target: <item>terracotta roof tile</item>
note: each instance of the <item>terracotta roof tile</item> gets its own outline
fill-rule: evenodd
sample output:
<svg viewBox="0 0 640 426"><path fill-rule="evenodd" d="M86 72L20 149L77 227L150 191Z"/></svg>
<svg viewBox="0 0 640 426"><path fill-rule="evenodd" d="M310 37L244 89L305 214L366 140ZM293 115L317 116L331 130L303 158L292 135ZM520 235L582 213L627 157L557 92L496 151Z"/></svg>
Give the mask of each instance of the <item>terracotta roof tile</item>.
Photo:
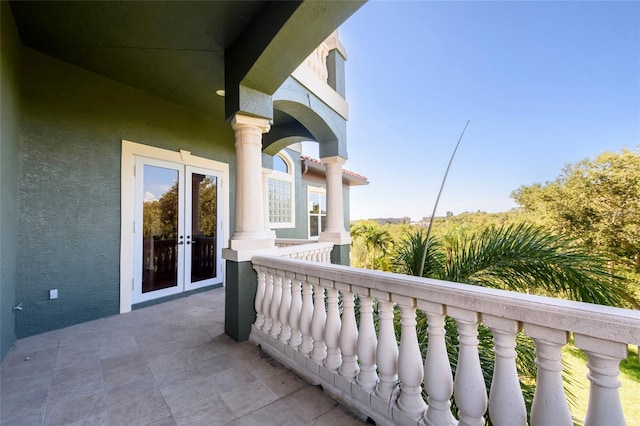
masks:
<svg viewBox="0 0 640 426"><path fill-rule="evenodd" d="M344 175L352 176L353 177L364 181L368 181L368 178L364 176L346 169L343 169L342 171ZM301 155L301 159L315 163L324 166L324 164L318 159L302 154Z"/></svg>

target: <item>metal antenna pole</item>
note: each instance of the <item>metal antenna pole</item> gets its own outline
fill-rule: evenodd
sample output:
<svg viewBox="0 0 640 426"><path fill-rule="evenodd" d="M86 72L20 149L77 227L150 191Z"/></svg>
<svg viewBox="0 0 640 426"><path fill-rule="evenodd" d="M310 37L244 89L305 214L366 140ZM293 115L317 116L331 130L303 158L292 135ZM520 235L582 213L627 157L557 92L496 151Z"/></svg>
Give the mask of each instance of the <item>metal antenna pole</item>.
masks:
<svg viewBox="0 0 640 426"><path fill-rule="evenodd" d="M462 132L454 149L445 172L436 201L435 202L432 214L430 220L425 241L424 251L423 252L418 276L422 277L424 269L429 241L430 236L435 215L441 194L442 194L443 190L446 180L448 174L454 158L463 136L470 121L469 119L464 127Z"/></svg>

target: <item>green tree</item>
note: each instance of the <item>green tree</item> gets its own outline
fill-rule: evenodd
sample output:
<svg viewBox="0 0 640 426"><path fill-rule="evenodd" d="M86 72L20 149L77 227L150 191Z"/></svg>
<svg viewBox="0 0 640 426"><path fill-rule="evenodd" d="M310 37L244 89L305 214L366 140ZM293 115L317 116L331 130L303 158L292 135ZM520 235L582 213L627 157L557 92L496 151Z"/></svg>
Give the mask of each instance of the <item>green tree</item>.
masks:
<svg viewBox="0 0 640 426"><path fill-rule="evenodd" d="M217 185L216 178L206 176L199 184L199 220L200 230L205 236L214 236L217 228Z"/></svg>
<svg viewBox="0 0 640 426"><path fill-rule="evenodd" d="M611 271L626 276L629 290L640 294L640 150L635 151L624 149L620 153L604 152L592 160L588 159L566 166L558 178L552 182L521 187L512 193L512 197L519 204L521 212L530 219L560 234L576 238L579 242L604 253L609 257Z"/></svg>

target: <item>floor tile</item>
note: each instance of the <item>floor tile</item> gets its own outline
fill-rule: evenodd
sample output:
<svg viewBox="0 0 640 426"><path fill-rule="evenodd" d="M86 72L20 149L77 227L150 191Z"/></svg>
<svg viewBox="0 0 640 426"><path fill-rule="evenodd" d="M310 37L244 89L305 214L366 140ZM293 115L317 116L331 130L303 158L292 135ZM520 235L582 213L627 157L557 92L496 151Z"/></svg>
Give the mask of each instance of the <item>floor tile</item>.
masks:
<svg viewBox="0 0 640 426"><path fill-rule="evenodd" d="M224 289L218 289L123 314L97 320L19 340L13 346L3 362L0 371L0 422L1 426L60 425L195 426L234 425L361 424L315 387L309 385L249 342L237 343L224 333Z"/></svg>
<svg viewBox="0 0 640 426"><path fill-rule="evenodd" d="M300 390L284 398L291 410L295 411L297 415L298 415L307 421L311 421L330 411L339 404L331 399L326 397L319 386L306 386Z"/></svg>
<svg viewBox="0 0 640 426"><path fill-rule="evenodd" d="M274 392L265 384L260 381L255 383L248 383L235 389L227 394L222 395L222 398L237 417L242 417L267 405L279 399L279 396Z"/></svg>
<svg viewBox="0 0 640 426"><path fill-rule="evenodd" d="M62 425L89 424L96 425L108 425L109 421L106 402L104 392L99 392L78 398L68 400L55 404L48 404L45 421L45 426Z"/></svg>
<svg viewBox="0 0 640 426"><path fill-rule="evenodd" d="M285 425L289 426L304 425L307 423L304 419L299 416L282 400L277 401L272 403L240 418L231 423L229 426L274 426Z"/></svg>

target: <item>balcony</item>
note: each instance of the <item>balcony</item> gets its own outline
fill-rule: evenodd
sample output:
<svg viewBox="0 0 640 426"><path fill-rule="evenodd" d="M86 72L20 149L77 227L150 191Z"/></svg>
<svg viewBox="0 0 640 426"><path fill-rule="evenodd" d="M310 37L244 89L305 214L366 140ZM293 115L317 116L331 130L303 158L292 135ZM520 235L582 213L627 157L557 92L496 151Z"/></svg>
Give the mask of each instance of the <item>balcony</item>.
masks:
<svg viewBox="0 0 640 426"><path fill-rule="evenodd" d="M618 364L627 354L627 346L640 344L640 312L619 309L328 264L331 243L298 244L283 241L272 256L254 256L252 261L259 280L255 301L256 317L249 342L236 343L224 334L224 289L218 289L127 313L23 339L16 343L2 365L1 424L240 424L360 424L367 418L380 425L483 425L488 414L495 425L526 424L527 416L516 370L516 335L524 331L536 344L538 375L530 425L572 425L562 379L561 349L571 339L586 354L590 385L590 400L584 424L624 425L625 419L619 396ZM495 355L493 383L487 396L478 351L477 330L480 323L492 330ZM445 318L450 317L459 325L457 374L452 374L445 344ZM425 356L421 353L416 330L417 308L427 314L429 342ZM396 336L393 311L400 313L401 334ZM450 402L453 397L458 410L454 418Z"/></svg>

